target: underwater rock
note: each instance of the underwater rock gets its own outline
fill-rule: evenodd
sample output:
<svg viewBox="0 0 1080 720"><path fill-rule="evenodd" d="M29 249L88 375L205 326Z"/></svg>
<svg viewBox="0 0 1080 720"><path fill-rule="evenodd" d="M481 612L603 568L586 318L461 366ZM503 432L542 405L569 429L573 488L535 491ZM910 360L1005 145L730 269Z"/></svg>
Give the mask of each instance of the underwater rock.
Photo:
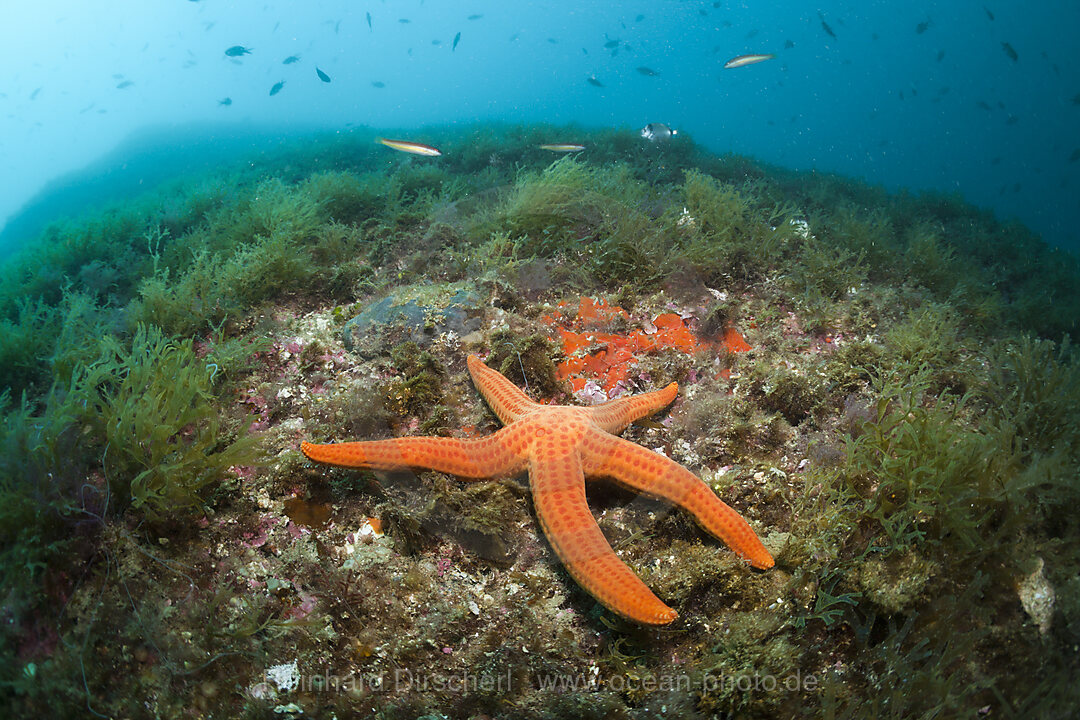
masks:
<svg viewBox="0 0 1080 720"><path fill-rule="evenodd" d="M1055 597L1055 592L1043 573L1044 563L1043 558L1037 558L1037 565L1034 571L1020 582L1018 588L1018 594L1022 605L1026 613L1038 624L1040 633L1045 636L1049 631L1054 611Z"/></svg>
<svg viewBox="0 0 1080 720"><path fill-rule="evenodd" d="M297 659L287 663L281 664L270 667L265 671L266 679L276 685L278 692L292 692L299 686L300 680L300 676Z"/></svg>
<svg viewBox="0 0 1080 720"><path fill-rule="evenodd" d="M413 298L401 303L402 298L392 295L384 298L347 322L343 329L343 341L346 349L366 358L376 357L385 347L411 341L423 348L429 347L433 339L444 333L451 332L459 336L465 335L478 329L481 323L479 316L481 309L479 296L465 290L460 290L444 302L422 303Z"/></svg>
<svg viewBox="0 0 1080 720"><path fill-rule="evenodd" d="M900 556L887 559L875 558L867 561L859 568L857 581L859 588L868 599L886 613L892 615L905 612L925 598L927 587L931 579L941 571L936 563L914 552L910 552Z"/></svg>

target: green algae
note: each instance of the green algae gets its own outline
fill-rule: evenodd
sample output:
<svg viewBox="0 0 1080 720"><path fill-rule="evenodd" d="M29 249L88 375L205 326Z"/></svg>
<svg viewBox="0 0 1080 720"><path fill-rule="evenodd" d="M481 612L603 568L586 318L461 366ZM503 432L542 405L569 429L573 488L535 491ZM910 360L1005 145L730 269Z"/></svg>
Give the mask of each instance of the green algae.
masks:
<svg viewBox="0 0 1080 720"><path fill-rule="evenodd" d="M401 373L401 377L392 381L388 388L388 409L392 415L401 417L408 416L427 415L442 399L443 373L434 356L422 350L414 342L407 342L392 349L391 361L396 369Z"/></svg>
<svg viewBox="0 0 1080 720"><path fill-rule="evenodd" d="M556 378L556 369L552 359L554 352L553 343L541 334L523 336L508 329L500 329L491 334L490 343L492 352L486 362L520 387L527 388L543 396L552 396L563 390Z"/></svg>
<svg viewBox="0 0 1080 720"><path fill-rule="evenodd" d="M103 465L116 500L122 505L128 502L157 519L201 505L202 490L221 481L232 466L254 464L259 458L254 437L243 437L227 442L220 416L212 401L213 362L202 362L196 357L190 340L174 342L164 337L158 329L139 328L127 349L111 336L102 339L100 358L79 370L75 392L93 416L95 429L105 441Z"/></svg>

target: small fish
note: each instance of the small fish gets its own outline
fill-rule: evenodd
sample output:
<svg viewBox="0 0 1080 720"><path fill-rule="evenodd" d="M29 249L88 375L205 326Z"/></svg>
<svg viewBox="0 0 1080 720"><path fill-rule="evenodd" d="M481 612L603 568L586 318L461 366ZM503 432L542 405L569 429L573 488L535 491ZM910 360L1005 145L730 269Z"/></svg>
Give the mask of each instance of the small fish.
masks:
<svg viewBox="0 0 1080 720"><path fill-rule="evenodd" d="M937 62L941 62L944 58L946 54L947 53L943 50L939 50L938 55L937 53L936 60Z"/></svg>
<svg viewBox="0 0 1080 720"><path fill-rule="evenodd" d="M541 144L538 148L555 152L567 153L572 152L578 152L585 149L584 145L572 143L553 143L549 144Z"/></svg>
<svg viewBox="0 0 1080 720"><path fill-rule="evenodd" d="M1080 105L1080 93L1077 94L1072 97L1072 104L1076 105Z"/></svg>
<svg viewBox="0 0 1080 720"><path fill-rule="evenodd" d="M1070 154L1068 162L1071 163L1077 162L1080 158L1080 148L1077 148Z"/></svg>
<svg viewBox="0 0 1080 720"><path fill-rule="evenodd" d="M652 142L667 141L677 134L677 131L662 123L648 123L640 132L641 137Z"/></svg>
<svg viewBox="0 0 1080 720"><path fill-rule="evenodd" d="M833 28L829 27L825 20L825 16L818 12L818 16L821 20L821 29L825 31L825 35L832 38L836 38L836 34L837 33L833 32Z"/></svg>
<svg viewBox="0 0 1080 720"><path fill-rule="evenodd" d="M976 103L978 107L986 111L992 111L992 107L989 104L982 100L981 100Z"/></svg>
<svg viewBox="0 0 1080 720"><path fill-rule="evenodd" d="M1015 115L1009 115L1005 123L1010 126L1017 124L1019 121L1019 117Z"/></svg>
<svg viewBox="0 0 1080 720"><path fill-rule="evenodd" d="M293 64L300 61L300 56L294 55L288 57L284 60L282 64Z"/></svg>
<svg viewBox="0 0 1080 720"><path fill-rule="evenodd" d="M645 19L645 15L644 14L640 14L636 16L635 21L636 22L640 22Z"/></svg>
<svg viewBox="0 0 1080 720"><path fill-rule="evenodd" d="M994 21L995 17L993 13L987 8L984 5L984 10L987 16L990 21Z"/></svg>
<svg viewBox="0 0 1080 720"><path fill-rule="evenodd" d="M617 39L613 40L609 40L604 44L604 48L607 49L617 48L620 44L620 40Z"/></svg>
<svg viewBox="0 0 1080 720"><path fill-rule="evenodd" d="M774 54L767 53L765 54L754 54L740 55L732 58L723 65L723 69L732 69L758 63L775 58Z"/></svg>
<svg viewBox="0 0 1080 720"><path fill-rule="evenodd" d="M124 89L133 86L134 82L130 80L125 80L116 85L116 89Z"/></svg>
<svg viewBox="0 0 1080 720"><path fill-rule="evenodd" d="M747 40L752 39L760 33L759 29L753 29L747 33L743 38Z"/></svg>
<svg viewBox="0 0 1080 720"><path fill-rule="evenodd" d="M315 67L318 78L325 83L331 83L331 78L327 74L317 67Z"/></svg>
<svg viewBox="0 0 1080 720"><path fill-rule="evenodd" d="M461 32L457 32L452 43L452 52L455 51L459 43L461 36Z"/></svg>
<svg viewBox="0 0 1080 720"><path fill-rule="evenodd" d="M273 96L281 91L286 81L279 81L273 85L269 92L269 96Z"/></svg>
<svg viewBox="0 0 1080 720"><path fill-rule="evenodd" d="M915 30L916 34L923 34L930 27L932 23L931 19L927 19L917 24Z"/></svg>
<svg viewBox="0 0 1080 720"><path fill-rule="evenodd" d="M401 24L408 24L412 21L406 18L402 18L397 21Z"/></svg>
<svg viewBox="0 0 1080 720"><path fill-rule="evenodd" d="M231 106L232 102L231 97L226 97L218 101L219 106Z"/></svg>
<svg viewBox="0 0 1080 720"><path fill-rule="evenodd" d="M371 85L376 88L385 88L386 86L384 82L378 81L372 81Z"/></svg>
<svg viewBox="0 0 1080 720"><path fill-rule="evenodd" d="M659 73L652 69L648 67L644 66L640 66L636 68L637 72L645 76L654 77L659 75Z"/></svg>
<svg viewBox="0 0 1080 720"><path fill-rule="evenodd" d="M548 43L554 45L559 43L559 39L549 37L547 40Z"/></svg>
<svg viewBox="0 0 1080 720"><path fill-rule="evenodd" d="M795 43L789 39L785 41L784 49L791 49L795 47Z"/></svg>
<svg viewBox="0 0 1080 720"><path fill-rule="evenodd" d="M467 21L468 20L472 21L480 19L484 16L481 14L472 14L467 17Z"/></svg>
<svg viewBox="0 0 1080 720"><path fill-rule="evenodd" d="M593 86L601 88L605 86L594 76L587 77L587 82Z"/></svg>
<svg viewBox="0 0 1080 720"><path fill-rule="evenodd" d="M253 50L240 45L232 46L225 50L225 55L229 57L239 57L247 54L251 54Z"/></svg>
<svg viewBox="0 0 1080 720"><path fill-rule="evenodd" d="M430 43L434 46L441 46L441 40L437 39L433 39Z"/></svg>
<svg viewBox="0 0 1080 720"><path fill-rule="evenodd" d="M437 148L421 143L404 140L395 140L383 138L377 138L375 141L396 150L412 154L427 156L441 156L442 153Z"/></svg>
<svg viewBox="0 0 1080 720"><path fill-rule="evenodd" d="M369 27L369 30L373 30L372 22L372 18L370 12L366 12L366 20Z"/></svg>
<svg viewBox="0 0 1080 720"><path fill-rule="evenodd" d="M1018 55L1014 48L1007 42L1002 42L1001 44L1003 50L1010 59L1015 62L1018 62Z"/></svg>
<svg viewBox="0 0 1080 720"><path fill-rule="evenodd" d="M834 39L837 38L836 34L824 19L820 12L819 16L822 28L825 33Z"/></svg>

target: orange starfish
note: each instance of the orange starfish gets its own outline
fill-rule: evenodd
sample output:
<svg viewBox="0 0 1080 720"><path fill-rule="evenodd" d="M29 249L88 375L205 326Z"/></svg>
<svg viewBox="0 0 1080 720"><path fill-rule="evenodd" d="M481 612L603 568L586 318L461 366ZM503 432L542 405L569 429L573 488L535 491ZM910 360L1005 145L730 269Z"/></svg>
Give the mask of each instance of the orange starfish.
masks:
<svg viewBox="0 0 1080 720"><path fill-rule="evenodd" d="M593 407L547 406L535 402L503 376L470 354L467 364L475 384L505 427L490 436L474 439L415 437L319 445L303 442L300 450L313 461L342 467L390 470L413 467L427 468L471 479L513 476L528 468L536 515L551 545L573 578L602 604L619 615L644 624L660 625L672 622L678 614L659 600L615 554L587 507L584 476L608 476L630 488L671 502L689 511L700 525L756 568L769 569L775 561L744 519L716 496L705 483L673 460L616 436L632 422L671 404L679 391L676 382L654 392L613 400Z"/></svg>

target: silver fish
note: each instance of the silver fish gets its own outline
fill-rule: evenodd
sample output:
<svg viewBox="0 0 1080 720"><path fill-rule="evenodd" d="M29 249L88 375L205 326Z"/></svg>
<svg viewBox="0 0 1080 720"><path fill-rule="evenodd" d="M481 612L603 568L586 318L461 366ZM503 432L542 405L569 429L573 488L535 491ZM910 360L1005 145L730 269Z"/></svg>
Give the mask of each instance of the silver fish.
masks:
<svg viewBox="0 0 1080 720"><path fill-rule="evenodd" d="M677 130L674 130L667 125L662 123L649 123L640 131L641 137L652 142L667 141L677 134Z"/></svg>
<svg viewBox="0 0 1080 720"><path fill-rule="evenodd" d="M723 69L730 69L758 63L775 58L775 54L767 53L765 54L752 54L740 55L732 58L725 63Z"/></svg>

